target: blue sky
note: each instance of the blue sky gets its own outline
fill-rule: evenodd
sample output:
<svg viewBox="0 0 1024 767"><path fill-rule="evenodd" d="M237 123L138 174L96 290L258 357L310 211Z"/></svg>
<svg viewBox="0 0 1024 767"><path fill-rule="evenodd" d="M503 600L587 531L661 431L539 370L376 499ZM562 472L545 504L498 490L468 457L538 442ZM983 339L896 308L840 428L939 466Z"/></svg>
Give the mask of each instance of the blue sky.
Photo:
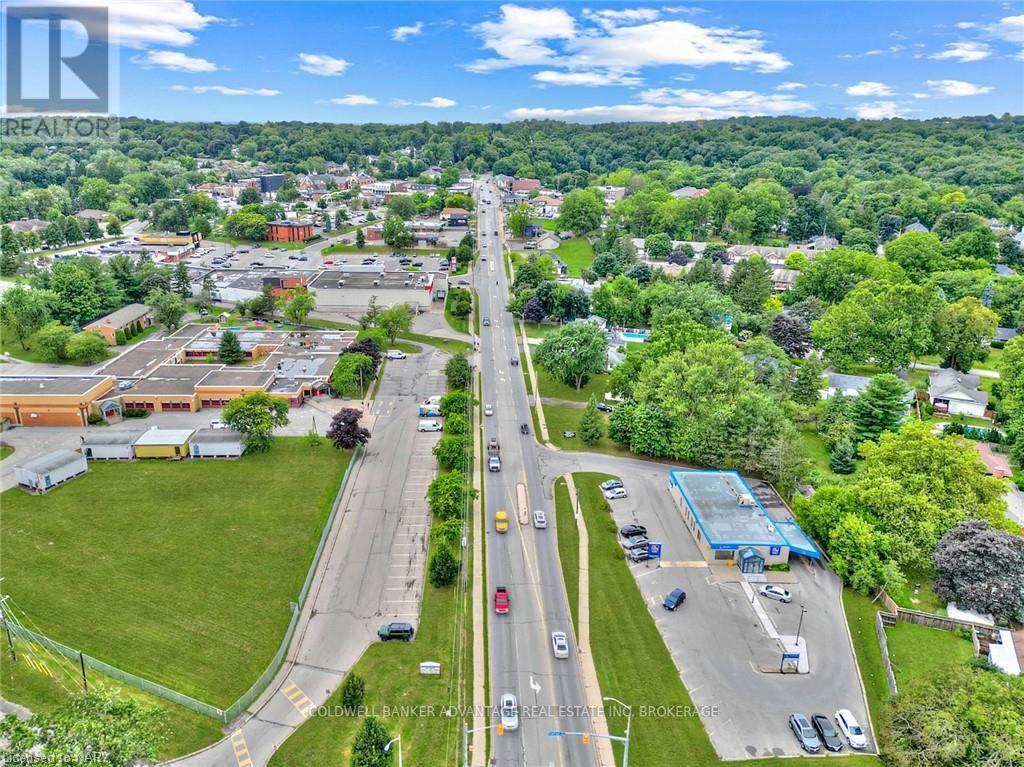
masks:
<svg viewBox="0 0 1024 767"><path fill-rule="evenodd" d="M641 3L327 2L205 2L201 0L110 0L120 10L120 113L173 120L322 120L339 122L496 121L533 117L580 121L709 119L739 115L783 114L878 118L904 116L913 118L1024 112L1024 5L1007 3L829 2L671 4Z"/></svg>

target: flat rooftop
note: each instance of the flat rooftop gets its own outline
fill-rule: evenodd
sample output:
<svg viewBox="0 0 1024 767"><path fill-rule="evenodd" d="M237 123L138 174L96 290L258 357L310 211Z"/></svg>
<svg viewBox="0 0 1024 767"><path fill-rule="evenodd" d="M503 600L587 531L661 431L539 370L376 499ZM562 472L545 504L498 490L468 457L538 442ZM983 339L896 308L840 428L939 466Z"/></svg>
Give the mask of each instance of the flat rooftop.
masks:
<svg viewBox="0 0 1024 767"><path fill-rule="evenodd" d="M182 338L144 341L128 350L101 368L100 372L106 375L111 375L121 378L140 378L149 375L153 370L176 356L182 345Z"/></svg>
<svg viewBox="0 0 1024 767"><path fill-rule="evenodd" d="M337 356L329 355L291 356L284 354L275 354L268 358L266 367L273 370L279 377L291 379L296 378L309 378L329 376L337 360Z"/></svg>
<svg viewBox="0 0 1024 767"><path fill-rule="evenodd" d="M191 429L161 429L155 427L141 434L134 444L138 446L154 446L177 445L183 444L189 440L193 434L195 430Z"/></svg>
<svg viewBox="0 0 1024 767"><path fill-rule="evenodd" d="M274 376L274 371L258 369L229 369L225 368L211 373L195 386L199 388L248 386L265 387L270 383Z"/></svg>
<svg viewBox="0 0 1024 767"><path fill-rule="evenodd" d="M0 393L7 395L40 396L47 395L54 396L83 395L106 379L107 375L95 376L68 376L40 377L26 376L22 377L12 376L0 376Z"/></svg>
<svg viewBox="0 0 1024 767"><path fill-rule="evenodd" d="M732 548L744 545L763 546L789 546L789 541L785 538L742 477L736 471L692 470L672 470L669 479L679 490L711 547Z"/></svg>
<svg viewBox="0 0 1024 767"><path fill-rule="evenodd" d="M430 281L430 273L421 271L410 272L404 271L377 273L349 272L338 270L326 270L316 277L309 287L315 289L391 289L412 288L419 287L425 289ZM338 286L339 280L344 280L344 285ZM380 283L374 286L374 282Z"/></svg>

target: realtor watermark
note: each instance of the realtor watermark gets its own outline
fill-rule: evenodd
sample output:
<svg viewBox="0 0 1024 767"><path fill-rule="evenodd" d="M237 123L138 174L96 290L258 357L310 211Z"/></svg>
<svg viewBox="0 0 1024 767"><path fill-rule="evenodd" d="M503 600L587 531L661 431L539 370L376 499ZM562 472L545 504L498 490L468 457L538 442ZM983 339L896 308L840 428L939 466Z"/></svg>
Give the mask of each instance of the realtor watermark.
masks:
<svg viewBox="0 0 1024 767"><path fill-rule="evenodd" d="M109 7L101 3L93 5L65 5L58 1L51 4L9 0L0 5L0 33L3 43L2 89L4 101L0 108L0 141L29 141L43 144L74 143L115 139L119 123L116 116L117 86L116 45L110 40L114 25Z"/></svg>
<svg viewBox="0 0 1024 767"><path fill-rule="evenodd" d="M337 705L322 705L316 711L316 715L322 717L361 717L371 715L386 718L467 718L479 715L489 718L497 718L500 714L499 706L485 706L481 707L440 705L381 705L349 707ZM519 715L525 718L541 719L548 718L591 718L598 714L602 716L624 716L627 710L620 706L554 705L524 705L519 706ZM633 708L633 714L639 718L672 719L676 718L715 717L719 715L719 707L715 705L700 706L671 704L667 705L638 705Z"/></svg>

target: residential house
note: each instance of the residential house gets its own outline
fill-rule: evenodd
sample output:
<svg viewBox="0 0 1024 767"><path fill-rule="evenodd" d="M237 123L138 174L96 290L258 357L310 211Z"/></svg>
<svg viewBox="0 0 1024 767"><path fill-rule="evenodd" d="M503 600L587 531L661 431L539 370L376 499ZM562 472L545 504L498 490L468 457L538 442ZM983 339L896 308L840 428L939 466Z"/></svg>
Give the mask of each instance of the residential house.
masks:
<svg viewBox="0 0 1024 767"><path fill-rule="evenodd" d="M913 232L918 233L926 233L930 231L929 228L917 221L914 222L908 225L903 228L903 233Z"/></svg>
<svg viewBox="0 0 1024 767"><path fill-rule="evenodd" d="M125 331L137 323L143 329L150 327L153 323L153 312L151 307L143 304L133 303L119 309L86 325L83 330L99 332L104 338L108 345L117 345L117 331Z"/></svg>
<svg viewBox="0 0 1024 767"><path fill-rule="evenodd" d="M827 251L836 247L840 244L836 238L822 235L811 239L806 246L806 250L810 253Z"/></svg>
<svg viewBox="0 0 1024 767"><path fill-rule="evenodd" d="M796 270L783 268L775 268L772 276L774 292L784 292L793 288L800 273Z"/></svg>
<svg viewBox="0 0 1024 767"><path fill-rule="evenodd" d="M560 198L549 195L538 195L530 201L537 215L546 218L555 218L559 213L562 202Z"/></svg>
<svg viewBox="0 0 1024 767"><path fill-rule="evenodd" d="M467 227L469 223L469 211L461 208L453 207L444 207L440 213L440 220L445 223L450 227Z"/></svg>
<svg viewBox="0 0 1024 767"><path fill-rule="evenodd" d="M988 406L988 394L979 388L980 376L951 369L940 369L931 372L928 394L934 408L935 412L953 415L962 415L985 419Z"/></svg>
<svg viewBox="0 0 1024 767"><path fill-rule="evenodd" d="M539 190L541 185L538 179L527 178L523 179L517 178L512 180L510 190L513 194L520 193L528 193L534 190Z"/></svg>
<svg viewBox="0 0 1024 767"><path fill-rule="evenodd" d="M164 429L153 427L139 436L134 445L134 450L136 458L159 458L180 459L190 456L189 444L195 432L195 429Z"/></svg>
<svg viewBox="0 0 1024 767"><path fill-rule="evenodd" d="M598 186L597 188L602 194L606 205L612 205L619 200L624 199L626 190L625 187L617 186Z"/></svg>
<svg viewBox="0 0 1024 767"><path fill-rule="evenodd" d="M61 449L37 457L15 467L15 476L19 486L36 493L42 493L85 473L88 469L86 457L80 453L67 449Z"/></svg>
<svg viewBox="0 0 1024 767"><path fill-rule="evenodd" d="M691 186L685 186L671 192L671 196L677 199L690 199L702 197L707 194L709 190L705 188L698 188Z"/></svg>
<svg viewBox="0 0 1024 767"><path fill-rule="evenodd" d="M97 223L101 223L112 215L107 211L95 209L84 209L74 214L74 217L83 221L91 219L96 221Z"/></svg>
<svg viewBox="0 0 1024 767"><path fill-rule="evenodd" d="M1014 338L1018 335L1018 331L1014 328L998 327L993 337L993 341L1005 344L1005 343Z"/></svg>
<svg viewBox="0 0 1024 767"><path fill-rule="evenodd" d="M822 398L829 399L838 394L850 397L854 397L860 394L867 386L870 382L870 377L841 374L835 372L827 373L827 388L821 391Z"/></svg>
<svg viewBox="0 0 1024 767"><path fill-rule="evenodd" d="M552 232L545 232L536 239L535 245L537 249L544 250L553 250L559 247L562 242L561 238L556 234Z"/></svg>
<svg viewBox="0 0 1024 767"><path fill-rule="evenodd" d="M32 218L24 218L19 220L8 222L4 225L10 227L15 234L19 234L29 232L40 232L48 226L49 222L44 220Z"/></svg>

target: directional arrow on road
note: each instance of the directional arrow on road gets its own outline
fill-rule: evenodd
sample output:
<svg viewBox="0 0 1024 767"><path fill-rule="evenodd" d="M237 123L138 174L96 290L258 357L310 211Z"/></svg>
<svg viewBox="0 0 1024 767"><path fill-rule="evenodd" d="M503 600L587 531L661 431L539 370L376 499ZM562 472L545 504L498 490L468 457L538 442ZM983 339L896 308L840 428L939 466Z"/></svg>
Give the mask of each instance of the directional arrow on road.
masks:
<svg viewBox="0 0 1024 767"><path fill-rule="evenodd" d="M541 690L541 685L535 681L533 676L531 674L530 679L530 686L534 693L538 695Z"/></svg>

